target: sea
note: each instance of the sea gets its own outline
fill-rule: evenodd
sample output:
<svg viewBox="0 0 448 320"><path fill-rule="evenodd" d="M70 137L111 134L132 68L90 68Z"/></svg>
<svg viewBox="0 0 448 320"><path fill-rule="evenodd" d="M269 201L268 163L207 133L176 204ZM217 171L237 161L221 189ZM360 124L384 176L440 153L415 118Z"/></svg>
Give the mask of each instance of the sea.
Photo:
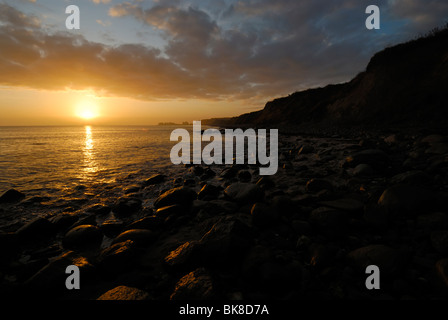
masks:
<svg viewBox="0 0 448 320"><path fill-rule="evenodd" d="M0 127L0 195L10 189L15 189L25 194L26 198L22 202L29 203L30 210L24 210L21 219L25 221L36 215L51 214L47 211L75 208L92 198L108 198L114 192L118 194L144 181L153 174L160 173L175 177L175 171L185 171L185 165L173 165L170 160L170 150L177 142L170 141L170 133L179 126L161 125L152 126L40 126L18 127ZM0 217L4 219L3 224L11 219L6 212L0 212ZM42 205L36 208L36 204Z"/></svg>

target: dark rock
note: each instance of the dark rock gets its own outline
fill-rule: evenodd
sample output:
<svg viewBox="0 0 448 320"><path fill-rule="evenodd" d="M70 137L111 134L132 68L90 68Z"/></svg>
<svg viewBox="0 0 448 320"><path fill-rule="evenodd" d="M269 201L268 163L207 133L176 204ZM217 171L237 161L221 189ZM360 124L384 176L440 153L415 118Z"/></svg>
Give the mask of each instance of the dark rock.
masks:
<svg viewBox="0 0 448 320"><path fill-rule="evenodd" d="M333 185L328 181L323 179L316 178L309 180L306 184L306 191L310 193L316 193L325 190L333 190Z"/></svg>
<svg viewBox="0 0 448 320"><path fill-rule="evenodd" d="M441 212L434 212L434 213L419 215L417 218L416 222L419 227L428 229L429 230L444 229L448 229L448 214Z"/></svg>
<svg viewBox="0 0 448 320"><path fill-rule="evenodd" d="M322 233L327 236L337 236L344 235L347 230L348 224L347 216L344 212L330 208L325 207L321 207L312 211L309 218L309 222L317 231Z"/></svg>
<svg viewBox="0 0 448 320"><path fill-rule="evenodd" d="M238 178L240 181L241 182L250 182L252 177L251 173L247 170L240 170L238 173Z"/></svg>
<svg viewBox="0 0 448 320"><path fill-rule="evenodd" d="M155 233L152 231L144 229L132 229L130 230L124 231L124 232L120 234L113 240L113 244L126 241L126 240L130 240L134 242L136 245L143 246L150 244L151 244L155 241L156 237Z"/></svg>
<svg viewBox="0 0 448 320"><path fill-rule="evenodd" d="M140 199L136 198L129 198L123 197L125 198L119 198L115 203L112 209L113 212L120 215L130 215L140 210L141 208L142 202Z"/></svg>
<svg viewBox="0 0 448 320"><path fill-rule="evenodd" d="M163 224L163 219L159 217L153 216L149 216L140 219L131 223L131 224L126 227L127 230L134 229L141 229L156 230L162 226Z"/></svg>
<svg viewBox="0 0 448 320"><path fill-rule="evenodd" d="M53 260L26 281L27 288L34 291L37 291L41 294L57 295L61 292L65 292L67 290L64 284L68 275L65 273L66 269L69 265L74 265L79 268L81 276L81 286L87 285L91 282L95 272L95 267L91 264L87 258L79 255L72 251L70 251L65 253Z"/></svg>
<svg viewBox="0 0 448 320"><path fill-rule="evenodd" d="M220 177L222 177L226 179L230 179L235 177L237 175L238 171L235 167L230 167L225 169L221 172Z"/></svg>
<svg viewBox="0 0 448 320"><path fill-rule="evenodd" d="M214 264L219 266L234 265L239 258L243 255L252 242L250 229L246 224L235 218L222 218L216 223L212 227L201 239L199 243L200 254L201 258L205 264Z"/></svg>
<svg viewBox="0 0 448 320"><path fill-rule="evenodd" d="M155 174L149 178L144 182L144 186L146 186L158 184L163 182L164 181L165 181L166 176L162 174Z"/></svg>
<svg viewBox="0 0 448 320"><path fill-rule="evenodd" d="M14 189L9 189L11 190L7 190L1 197L0 195L0 203L9 203L16 202L24 198L25 196L26 195L19 191Z"/></svg>
<svg viewBox="0 0 448 320"><path fill-rule="evenodd" d="M235 201L242 204L245 203L252 203L263 199L264 194L262 190L259 186L255 184L238 182L230 185L226 188L224 192L226 196Z"/></svg>
<svg viewBox="0 0 448 320"><path fill-rule="evenodd" d="M197 198L201 200L206 200L217 199L222 189L221 187L210 184L205 184L199 192Z"/></svg>
<svg viewBox="0 0 448 320"><path fill-rule="evenodd" d="M268 190L274 187L275 187L275 183L271 178L267 176L263 176L258 180L256 184L261 187L262 190Z"/></svg>
<svg viewBox="0 0 448 320"><path fill-rule="evenodd" d="M435 197L431 191L419 187L408 185L395 185L385 190L379 199L378 204L386 209L388 213L394 216L405 216L414 215L418 213L424 213L434 208L437 203L434 202Z"/></svg>
<svg viewBox="0 0 448 320"><path fill-rule="evenodd" d="M180 271L178 270L186 269L190 267L195 263L197 259L198 249L198 241L187 241L171 252L164 258L164 262L167 267L171 270Z"/></svg>
<svg viewBox="0 0 448 320"><path fill-rule="evenodd" d="M411 170L413 171L409 171L393 176L390 181L393 184L403 184L418 185L416 186L423 185L430 185L433 181L432 177L423 171L419 170Z"/></svg>
<svg viewBox="0 0 448 320"><path fill-rule="evenodd" d="M133 301L144 300L149 300L150 298L149 294L145 291L136 288L125 286L118 286L106 292L96 299L99 300L115 300L124 301L129 300Z"/></svg>
<svg viewBox="0 0 448 320"><path fill-rule="evenodd" d="M47 219L38 217L32 220L17 230L16 233L20 238L20 239L25 241L42 239L51 237L55 235L56 229L54 225Z"/></svg>
<svg viewBox="0 0 448 320"><path fill-rule="evenodd" d="M298 153L299 157L300 155L313 153L315 150L315 148L311 145L306 145L302 146L299 150Z"/></svg>
<svg viewBox="0 0 448 320"><path fill-rule="evenodd" d="M448 230L438 230L432 232L430 238L431 238L431 242L435 250L439 253L443 255L448 255Z"/></svg>
<svg viewBox="0 0 448 320"><path fill-rule="evenodd" d="M190 206L193 200L197 199L197 195L195 191L187 187L178 187L167 191L157 198L154 203L154 208L159 208L176 204L183 206Z"/></svg>
<svg viewBox="0 0 448 320"><path fill-rule="evenodd" d="M278 221L279 217L278 213L272 208L269 206L263 203L256 203L252 206L251 213L252 217L252 221L254 225L262 227L266 227Z"/></svg>
<svg viewBox="0 0 448 320"><path fill-rule="evenodd" d="M170 300L209 300L215 298L214 288L212 279L209 273L203 268L199 268L182 277L177 283L173 292L170 297Z"/></svg>
<svg viewBox="0 0 448 320"><path fill-rule="evenodd" d="M364 207L364 203L355 199L347 198L343 199L339 199L330 201L324 201L320 202L321 205L332 208L350 212L355 212L362 211Z"/></svg>
<svg viewBox="0 0 448 320"><path fill-rule="evenodd" d="M163 207L158 208L155 213L155 216L163 220L171 216L178 217L189 213L189 209L183 206L175 204L176 205L171 205Z"/></svg>
<svg viewBox="0 0 448 320"><path fill-rule="evenodd" d="M389 216L386 210L383 206L375 205L369 205L365 207L364 212L364 220L371 226L379 229L383 229L387 226L389 218Z"/></svg>
<svg viewBox="0 0 448 320"><path fill-rule="evenodd" d="M321 269L335 264L336 257L337 253L337 248L334 246L318 244L312 244L309 248L311 257L310 262L310 266Z"/></svg>
<svg viewBox="0 0 448 320"><path fill-rule="evenodd" d="M299 220L295 220L293 221L292 222L292 227L295 232L299 235L310 235L312 232L312 230L311 226L308 222Z"/></svg>
<svg viewBox="0 0 448 320"><path fill-rule="evenodd" d="M111 238L115 237L122 231L124 224L122 221L118 220L105 220L99 227L102 233L107 237Z"/></svg>
<svg viewBox="0 0 448 320"><path fill-rule="evenodd" d="M99 247L103 237L102 233L98 227L91 225L80 225L68 231L62 240L63 247L73 250L78 249L85 249Z"/></svg>
<svg viewBox="0 0 448 320"><path fill-rule="evenodd" d="M382 274L390 275L400 270L404 262L402 257L398 251L388 246L384 245L370 245L363 247L359 248L352 251L347 254L347 258L350 263L361 272L364 273L366 268L370 265L374 265L378 266Z"/></svg>
<svg viewBox="0 0 448 320"><path fill-rule="evenodd" d="M438 260L436 264L436 270L437 274L446 288L448 288L448 258L443 259L439 260Z"/></svg>
<svg viewBox="0 0 448 320"><path fill-rule="evenodd" d="M88 208L86 211L87 212L93 213L95 215L105 215L109 213L112 209L111 207L101 204L97 204Z"/></svg>
<svg viewBox="0 0 448 320"><path fill-rule="evenodd" d="M375 169L381 169L385 167L389 162L389 158L387 154L383 151L378 149L368 149L361 151L357 152L346 158L344 166L355 167L359 164L368 164Z"/></svg>
<svg viewBox="0 0 448 320"><path fill-rule="evenodd" d="M374 172L372 167L368 164L358 164L353 170L353 175L357 177L367 177L371 176Z"/></svg>
<svg viewBox="0 0 448 320"><path fill-rule="evenodd" d="M98 257L98 265L109 273L116 273L121 271L127 267L129 267L129 263L133 260L137 252L135 243L131 240L127 240L125 241L116 243L107 248L102 250Z"/></svg>
<svg viewBox="0 0 448 320"><path fill-rule="evenodd" d="M65 213L56 216L50 219L50 223L51 221L58 231L63 231L67 229L71 226L78 221L79 217L73 214Z"/></svg>
<svg viewBox="0 0 448 320"><path fill-rule="evenodd" d="M15 233L6 233L0 232L0 254L2 258L1 260L0 258L0 266L9 261L10 258L13 258L20 253L20 247L19 236Z"/></svg>

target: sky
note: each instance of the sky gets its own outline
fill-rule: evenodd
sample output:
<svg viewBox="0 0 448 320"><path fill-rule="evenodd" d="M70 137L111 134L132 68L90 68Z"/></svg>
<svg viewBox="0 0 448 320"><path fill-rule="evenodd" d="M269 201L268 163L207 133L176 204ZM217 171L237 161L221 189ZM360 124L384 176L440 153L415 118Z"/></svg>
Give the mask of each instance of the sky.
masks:
<svg viewBox="0 0 448 320"><path fill-rule="evenodd" d="M267 101L306 89L348 81L364 70L373 54L389 46L410 40L448 22L448 1L444 0L326 0L151 0L72 0L0 0L0 125L63 125L82 124L147 125L162 122L182 122L218 117L228 117L262 109ZM366 7L373 4L380 8L380 30L369 30L365 27ZM77 5L80 11L80 29L67 29L65 21L70 15L65 13L68 5Z"/></svg>

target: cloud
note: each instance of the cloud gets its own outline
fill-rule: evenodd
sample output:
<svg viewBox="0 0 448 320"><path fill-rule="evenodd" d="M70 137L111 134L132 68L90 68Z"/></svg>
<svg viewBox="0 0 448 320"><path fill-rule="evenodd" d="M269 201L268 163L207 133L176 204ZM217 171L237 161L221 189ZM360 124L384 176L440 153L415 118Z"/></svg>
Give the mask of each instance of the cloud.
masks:
<svg viewBox="0 0 448 320"><path fill-rule="evenodd" d="M97 4L104 3L102 4L107 4L111 2L111 0L90 0L94 3Z"/></svg>
<svg viewBox="0 0 448 320"><path fill-rule="evenodd" d="M365 29L365 4L352 0L318 1L272 0L221 1L214 7L194 4L199 1L157 0L151 6L140 1L126 2L111 6L108 10L109 16L114 18L131 17L147 26L147 32L155 30L163 36L164 44L157 48L143 44L127 44L113 46L87 41L84 37L70 33L47 34L37 18L28 16L8 5L0 4L0 84L57 90L67 88L81 89L92 88L106 95L123 96L146 100L159 99L184 99L195 98L219 100L245 99L262 103L268 99L306 88L347 81L364 69L373 53L385 47L390 41L407 40L409 33L421 30L447 16L447 6L442 1L394 0L381 7L386 32L370 32ZM402 19L409 25L391 31L389 23ZM103 25L105 20L96 20Z"/></svg>

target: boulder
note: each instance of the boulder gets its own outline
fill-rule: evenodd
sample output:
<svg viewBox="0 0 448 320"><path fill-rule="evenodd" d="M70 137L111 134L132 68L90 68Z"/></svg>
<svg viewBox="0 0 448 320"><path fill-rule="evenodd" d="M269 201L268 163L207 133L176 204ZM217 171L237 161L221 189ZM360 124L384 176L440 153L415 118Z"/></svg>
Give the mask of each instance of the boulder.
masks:
<svg viewBox="0 0 448 320"><path fill-rule="evenodd" d="M437 274L445 287L448 288L448 258L443 259L439 260L436 263L436 270Z"/></svg>
<svg viewBox="0 0 448 320"><path fill-rule="evenodd" d="M251 203L262 200L264 196L264 192L262 190L258 185L250 183L237 182L230 185L226 188L224 192L227 197L236 202L243 204L247 203Z"/></svg>
<svg viewBox="0 0 448 320"><path fill-rule="evenodd" d="M154 208L159 208L174 205L179 205L188 207L197 197L197 195L195 191L187 187L178 187L169 190L164 193L155 200L154 204Z"/></svg>
<svg viewBox="0 0 448 320"><path fill-rule="evenodd" d="M153 231L158 229L163 225L163 221L164 220L159 217L153 216L149 216L142 218L133 222L130 224L125 228L126 230L135 229L144 229L153 230Z"/></svg>
<svg viewBox="0 0 448 320"><path fill-rule="evenodd" d="M271 207L266 204L257 202L252 206L251 211L252 221L254 225L261 227L266 227L278 221L279 217L278 213Z"/></svg>
<svg viewBox="0 0 448 320"><path fill-rule="evenodd" d="M248 248L252 242L251 233L250 229L246 224L235 218L222 218L212 226L210 230L205 234L204 234L199 243L200 258L202 259L204 264L210 264L218 266L235 265L236 261L240 258Z"/></svg>
<svg viewBox="0 0 448 320"><path fill-rule="evenodd" d="M346 158L344 165L346 167L355 167L360 164L367 164L376 169L381 169L385 167L389 162L389 158L387 154L383 150L377 149L369 149L356 152Z"/></svg>
<svg viewBox="0 0 448 320"><path fill-rule="evenodd" d="M113 241L114 245L116 243L123 242L127 240L131 240L132 241L137 245L141 246L145 246L149 244L151 244L156 240L156 236L153 231L144 229L132 229L123 232L116 237Z"/></svg>
<svg viewBox="0 0 448 320"><path fill-rule="evenodd" d="M184 269L186 269L192 265L196 263L198 251L198 241L187 241L168 254L164 259L164 264L171 270L178 271Z"/></svg>
<svg viewBox="0 0 448 320"><path fill-rule="evenodd" d="M103 238L103 234L98 227L91 225L82 225L75 227L68 231L62 240L63 247L73 250L82 249L87 249L99 247Z"/></svg>
<svg viewBox="0 0 448 320"><path fill-rule="evenodd" d="M129 264L136 255L136 246L134 242L130 240L125 241L116 243L107 248L102 250L97 259L99 266L104 270L109 273L115 273L123 270L124 268L129 267Z"/></svg>
<svg viewBox="0 0 448 320"><path fill-rule="evenodd" d="M68 275L66 273L66 268L71 265L75 265L79 268L81 277L81 286L89 283L95 274L95 267L90 263L88 259L72 251L68 251L50 262L28 279L25 284L29 289L52 295L56 295L60 292L66 292L65 281Z"/></svg>
<svg viewBox="0 0 448 320"><path fill-rule="evenodd" d="M215 297L213 281L209 273L203 268L199 268L184 276L176 283L174 291L170 296L170 300L209 300Z"/></svg>
<svg viewBox="0 0 448 320"><path fill-rule="evenodd" d="M97 298L97 300L117 300L121 301L130 300L134 301L141 300L149 300L150 298L149 294L145 291L133 287L123 286L118 286L106 292Z"/></svg>
<svg viewBox="0 0 448 320"><path fill-rule="evenodd" d="M210 184L205 184L199 192L197 198L200 200L206 200L217 199L222 189L221 187Z"/></svg>
<svg viewBox="0 0 448 320"><path fill-rule="evenodd" d="M23 240L27 241L34 240L38 240L42 239L49 238L55 235L56 229L54 225L48 220L44 218L38 217L27 223L16 231L16 233L22 241Z"/></svg>
<svg viewBox="0 0 448 320"><path fill-rule="evenodd" d="M349 263L353 265L357 270L364 273L366 268L370 265L374 265L378 266L382 274L389 275L393 274L401 270L403 263L403 258L401 254L396 250L388 246L384 245L369 245L353 250L347 254L347 259Z"/></svg>
<svg viewBox="0 0 448 320"><path fill-rule="evenodd" d="M0 197L0 204L5 203L11 203L16 202L24 198L25 196L26 195L17 190L13 189L9 189L1 196Z"/></svg>
<svg viewBox="0 0 448 320"><path fill-rule="evenodd" d="M323 190L333 190L333 186L332 183L324 179L314 178L307 182L305 187L307 192L311 193L315 193L319 192Z"/></svg>
<svg viewBox="0 0 448 320"><path fill-rule="evenodd" d="M394 216L412 216L419 213L426 213L436 207L437 203L433 194L431 191L416 186L406 185L395 185L388 188L383 192L378 201L378 205L384 207L388 213Z"/></svg>
<svg viewBox="0 0 448 320"><path fill-rule="evenodd" d="M149 178L145 181L143 185L146 186L148 186L163 183L161 182L165 181L166 176L162 174L155 174Z"/></svg>
<svg viewBox="0 0 448 320"><path fill-rule="evenodd" d="M443 255L448 255L448 230L437 230L432 232L430 236L431 242L432 245L437 252Z"/></svg>
<svg viewBox="0 0 448 320"><path fill-rule="evenodd" d="M344 235L347 230L348 224L348 220L347 216L344 212L334 209L326 207L321 207L312 211L309 218L309 223L319 232L327 236L331 237Z"/></svg>

